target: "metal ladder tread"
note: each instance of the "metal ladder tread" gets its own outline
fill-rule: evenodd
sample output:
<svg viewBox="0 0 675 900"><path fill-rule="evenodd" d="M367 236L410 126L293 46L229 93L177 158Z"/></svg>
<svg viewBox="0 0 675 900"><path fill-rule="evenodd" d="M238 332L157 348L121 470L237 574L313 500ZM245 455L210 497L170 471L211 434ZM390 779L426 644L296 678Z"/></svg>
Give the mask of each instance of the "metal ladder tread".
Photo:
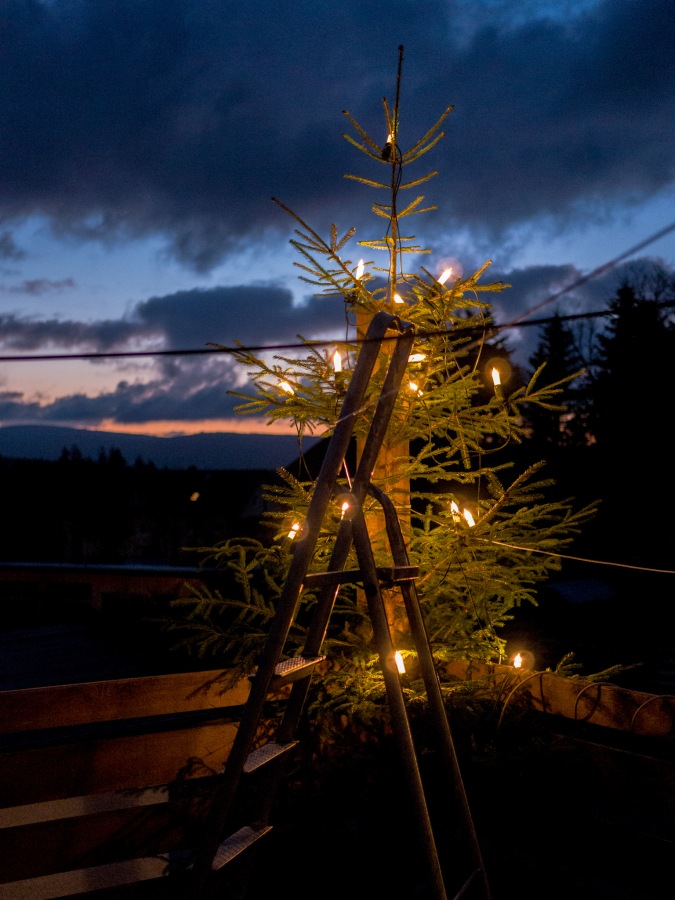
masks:
<svg viewBox="0 0 675 900"><path fill-rule="evenodd" d="M307 574L302 582L304 587L320 586L329 585L362 582L364 577L361 568L352 570L341 570ZM419 575L419 566L391 566L389 567L378 567L376 571L380 581L387 584L397 584L407 581L412 581Z"/></svg>
<svg viewBox="0 0 675 900"><path fill-rule="evenodd" d="M212 870L216 871L222 868L243 851L272 830L272 826L267 825L257 829L250 826L244 826L220 844L213 859L211 866Z"/></svg>
<svg viewBox="0 0 675 900"><path fill-rule="evenodd" d="M263 745L249 754L243 768L243 772L247 774L251 773L261 766L291 751L300 742L296 740L283 743L271 741Z"/></svg>
<svg viewBox="0 0 675 900"><path fill-rule="evenodd" d="M275 666L274 675L270 683L270 691L275 691L284 686L299 679L310 675L318 664L326 659L325 655L317 656L296 656L282 661Z"/></svg>

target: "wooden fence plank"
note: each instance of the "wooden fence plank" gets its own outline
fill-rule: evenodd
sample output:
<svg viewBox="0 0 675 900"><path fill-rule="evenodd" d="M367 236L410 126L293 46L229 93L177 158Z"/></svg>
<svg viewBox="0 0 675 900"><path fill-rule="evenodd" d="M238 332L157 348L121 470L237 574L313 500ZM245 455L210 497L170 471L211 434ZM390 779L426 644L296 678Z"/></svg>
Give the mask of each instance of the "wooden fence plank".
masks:
<svg viewBox="0 0 675 900"><path fill-rule="evenodd" d="M128 808L82 817L36 823L19 827L0 829L0 883L43 876L75 869L86 868L179 850L195 844L184 836L193 830L196 821L188 814L195 805L165 802L151 807Z"/></svg>
<svg viewBox="0 0 675 900"><path fill-rule="evenodd" d="M242 679L233 688L223 691L223 670L210 670L204 672L184 673L96 682L72 684L0 692L0 727L4 734L40 729L124 719L136 716L148 716L243 705L248 698L250 683L248 679Z"/></svg>
<svg viewBox="0 0 675 900"><path fill-rule="evenodd" d="M446 672L460 679L476 680L485 679L485 683L501 689L503 706L527 697L535 710L636 735L672 738L675 733L675 698L671 695L655 695L623 688L617 685L561 676L549 671L530 671L479 662L454 661L445 665Z"/></svg>
<svg viewBox="0 0 675 900"><path fill-rule="evenodd" d="M121 863L114 863L90 869L83 869L47 876L28 879L0 885L0 897L4 900L54 900L58 898L85 897L100 898L103 892L110 897L131 897L124 892L125 887L129 886L137 897L168 897L169 885L164 884L172 879L166 879L166 861L155 858L141 858ZM153 894L138 892L138 887L145 881L150 881ZM160 891L156 893L158 886Z"/></svg>
<svg viewBox="0 0 675 900"><path fill-rule="evenodd" d="M43 801L159 785L172 781L195 759L214 771L219 771L228 757L237 727L232 721L215 721L189 728L166 729L162 732L82 742L66 741L59 745L10 750L0 753L0 765L3 775L0 785L0 806L15 806ZM194 774L205 774L197 769Z"/></svg>

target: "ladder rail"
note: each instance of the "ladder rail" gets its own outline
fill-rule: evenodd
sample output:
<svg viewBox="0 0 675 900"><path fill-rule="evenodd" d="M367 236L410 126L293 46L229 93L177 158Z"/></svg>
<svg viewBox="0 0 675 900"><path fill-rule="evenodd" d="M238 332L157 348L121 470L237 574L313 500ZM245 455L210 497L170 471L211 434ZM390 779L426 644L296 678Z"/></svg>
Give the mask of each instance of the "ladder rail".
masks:
<svg viewBox="0 0 675 900"><path fill-rule="evenodd" d="M460 813L465 830L467 852L474 867L475 876L480 878L484 900L490 900L491 894L484 863L468 799L444 702L437 670L435 665L416 587L414 581L407 581L400 584L408 622L418 659L441 756L444 763L443 770L448 776L448 788L454 797L455 805ZM405 566L409 564L409 556L395 507L390 497L377 486L370 484L369 492L379 503L384 513L387 537L394 565Z"/></svg>
<svg viewBox="0 0 675 900"><path fill-rule="evenodd" d="M215 791L201 842L197 846L192 873L191 896L204 900L213 895L212 871L237 856L271 830L269 823L286 758L298 742L296 737L316 664L325 657L320 656L340 585L349 580L363 585L386 692L394 739L402 762L403 773L431 900L449 900L426 798L382 592L382 571L377 566L364 512L365 501L369 494L383 509L387 539L394 564L388 577L400 586L439 745L443 771L449 775L449 788L461 813L471 874L454 898L464 895L470 884L478 885L483 900L490 900L489 887L461 775L439 681L414 582L415 567L409 565L408 552L394 504L384 492L370 482L394 410L414 340L414 325L383 311L372 317L309 503L302 535L296 539L286 578L230 754ZM388 330L398 334L350 488L355 504L353 518L340 521L327 572L315 582L320 585L301 656L281 661L323 524L358 419L364 416L364 400ZM293 683L274 737L264 748L252 751L271 688L280 679ZM220 843L231 821L241 777L249 778L254 771L257 789L251 822ZM228 890L228 900L243 898L248 879L248 869L235 870L236 886ZM357 558L359 569L346 574L345 566L352 548ZM294 667L293 674L276 675L287 667Z"/></svg>
<svg viewBox="0 0 675 900"><path fill-rule="evenodd" d="M372 472L375 466L392 415L396 400L406 369L414 338L414 330L410 324L391 316L388 327L398 327L401 331L390 359L383 385L352 482L351 492L358 506L362 504L368 491ZM309 655L316 655L320 653L340 586L327 585L319 593L316 610L309 627L305 642L305 652ZM281 739L290 739L299 722L309 688L309 679L301 684L294 685L280 728ZM353 543L352 524L349 519L343 519L338 530L328 566L330 571L338 571L344 568ZM358 362L353 377L370 377L371 369L359 371ZM348 432L350 439L353 432L353 422ZM303 577L307 574L308 566L304 566ZM340 421L346 420L344 409ZM323 466L319 478L324 474ZM337 471L332 481L337 478Z"/></svg>
<svg viewBox="0 0 675 900"><path fill-rule="evenodd" d="M396 331L399 336L393 351L382 391L376 407L386 418L385 424L373 418L366 442L371 471L384 438L414 338L414 325L381 310L372 318L344 399L340 417L334 428L309 504L302 538L295 546L275 617L272 622L243 713L219 786L213 797L208 829L197 849L193 871L197 888L205 892L213 858L217 851L247 758L254 741L277 663L281 657L295 613L303 581L311 563L321 527L352 437L357 417L361 414L368 386L387 331ZM313 645L322 643L337 592L333 590L333 604L327 591L317 626L312 632ZM346 560L351 544L348 530L340 528L339 554ZM297 699L293 707L295 719L301 715L303 690L295 687L304 683L298 681L292 690ZM365 486L357 488L365 494Z"/></svg>
<svg viewBox="0 0 675 900"><path fill-rule="evenodd" d="M406 781L408 794L415 817L418 843L426 862L427 875L434 900L447 900L443 875L418 763L401 683L396 664L394 648L376 568L372 545L362 510L359 506L353 520L353 536L355 549L360 568L363 573L363 587L372 624L386 691L393 732L402 762L403 777Z"/></svg>

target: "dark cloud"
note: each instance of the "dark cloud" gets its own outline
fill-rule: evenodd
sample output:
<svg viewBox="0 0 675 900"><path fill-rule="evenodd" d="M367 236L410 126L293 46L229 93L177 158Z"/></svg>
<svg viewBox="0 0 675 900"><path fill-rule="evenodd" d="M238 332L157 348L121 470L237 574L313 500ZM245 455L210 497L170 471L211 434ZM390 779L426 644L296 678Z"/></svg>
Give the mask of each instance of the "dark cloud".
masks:
<svg viewBox="0 0 675 900"><path fill-rule="evenodd" d="M297 342L299 333L308 338L344 327L344 303L338 298L312 298L301 306L293 305L291 291L273 286L236 286L183 291L162 297L155 297L137 304L125 319L88 322L52 318L38 319L13 313L0 315L0 345L6 349L37 350L49 347L70 350L110 352L139 349L142 343L152 341L155 350L205 349L208 344L221 344L233 347L236 342L246 345L277 344L284 342Z"/></svg>
<svg viewBox="0 0 675 900"><path fill-rule="evenodd" d="M57 280L52 280L43 278L25 280L21 284L5 286L0 285L0 291L12 294L23 294L32 296L36 296L51 292L64 290L75 286L75 282L73 278L68 278Z"/></svg>
<svg viewBox="0 0 675 900"><path fill-rule="evenodd" d="M0 212L6 224L34 213L46 214L57 228L95 239L163 234L173 255L203 272L261 234L288 233L290 223L269 198L277 195L317 228L332 220L371 229L370 200L379 198L342 179L344 172L363 170L363 160L340 139L346 124L340 112L346 106L378 141L385 136L380 98L394 96L397 46L405 44L401 137L404 149L420 136L449 103L456 107L446 123L447 136L427 167L442 171L427 191L440 210L430 221L434 230L462 227L493 237L520 223L546 216L554 225L576 215L600 215L615 199L625 202L653 196L673 180L672 54L675 24L670 0L585 3L565 18L546 15L551 4L530 5L525 17L522 3L449 3L445 0L352 0L327 8L319 4L223 3L218 0L122 0L113 4L87 0L5 0L2 13L3 51L0 55L0 167L3 189Z"/></svg>
<svg viewBox="0 0 675 900"><path fill-rule="evenodd" d="M36 351L49 347L98 347L103 353L115 346L124 347L152 336L159 349L200 349L212 340L233 347L235 338L245 345L296 342L296 335L326 334L340 325L340 316L332 305L339 300L313 299L303 307L293 307L288 290L262 286L186 291L145 301L133 310L129 321L89 323L48 321L36 322L14 316L0 317L0 343L7 348ZM227 393L233 390L251 394L256 392L231 354L156 356L149 378L132 380L127 376L112 389L92 397L80 392L39 403L14 391L0 392L0 421L74 422L94 426L108 419L127 424L166 420L189 422L233 417L241 399ZM511 286L502 293L491 295L495 322L505 326L517 320L519 324L502 332L515 361L525 367L541 336L540 327L529 327L527 312L538 307L537 319L554 314L568 315L587 310L604 311L624 280L656 284L660 274L667 278L672 294L673 272L658 261L647 258L622 265L566 292L566 288L580 280L580 273L571 266L537 266L491 273L490 281L502 281Z"/></svg>
<svg viewBox="0 0 675 900"><path fill-rule="evenodd" d="M53 423L84 422L94 425L107 420L113 420L123 425L163 420L187 422L234 417L234 407L241 402L227 393L231 385L222 373L215 383L195 386L191 379L181 372L179 376L170 381L164 379L142 384L120 381L113 391L102 393L94 397L78 394L59 398L48 404L41 406L35 418L40 421ZM25 411L20 418L27 418Z"/></svg>
<svg viewBox="0 0 675 900"><path fill-rule="evenodd" d="M11 231L6 230L0 233L0 259L16 261L25 258L25 251L18 247L12 235Z"/></svg>
<svg viewBox="0 0 675 900"><path fill-rule="evenodd" d="M169 347L201 347L210 342L233 346L235 341L250 345L296 341L299 332L306 337L340 327L344 320L344 305L339 298L314 298L301 306L293 306L293 296L289 290L271 285L267 286L241 286L181 291L168 296L152 298L137 305L132 315L151 330L161 329Z"/></svg>
<svg viewBox="0 0 675 900"><path fill-rule="evenodd" d="M145 423L159 420L196 421L234 417L236 406L243 401L227 393L233 389L241 390L237 376L236 363L229 357L220 356L204 361L179 360L167 363L160 361L157 366L157 376L147 381L120 380L113 389L91 396L79 391L44 403L25 398L20 392L10 391L0 392L0 420L6 422L25 421L57 423L79 423L94 427L107 420L113 420L121 424Z"/></svg>
<svg viewBox="0 0 675 900"><path fill-rule="evenodd" d="M555 314L569 318L569 326L588 350L595 335L606 328L606 314L621 285L630 284L645 298L667 300L675 298L675 271L662 260L654 257L640 257L600 271L593 277L570 266L542 265L491 273L494 280L507 283L511 286L499 294L492 295L492 310L494 321L503 327L501 331L514 361L526 369L542 335L544 321ZM597 313L597 317L581 318Z"/></svg>
<svg viewBox="0 0 675 900"><path fill-rule="evenodd" d="M179 292L163 297L155 297L136 305L124 321L79 322L70 320L35 320L14 315L0 315L0 347L6 350L32 352L109 352L129 350L151 340L156 350L205 349L212 343L234 347L236 341L245 345L296 343L298 333L308 338L344 328L344 303L339 299L312 299L302 306L293 306L291 291L270 285L204 289ZM15 421L83 422L93 426L109 419L128 424L160 420L194 421L233 417L241 399L228 395L230 389L255 393L240 365L228 354L147 357L153 367L150 378L120 380L114 389L91 396L79 392L38 404L13 391L0 396L0 420ZM128 368L130 364L122 359L116 365Z"/></svg>
<svg viewBox="0 0 675 900"><path fill-rule="evenodd" d="M119 320L113 320L91 323L53 318L40 320L30 317L22 317L15 314L0 314L0 346L6 350L47 351L47 349L64 349L83 352L101 352L128 349L136 339L161 336L151 328Z"/></svg>

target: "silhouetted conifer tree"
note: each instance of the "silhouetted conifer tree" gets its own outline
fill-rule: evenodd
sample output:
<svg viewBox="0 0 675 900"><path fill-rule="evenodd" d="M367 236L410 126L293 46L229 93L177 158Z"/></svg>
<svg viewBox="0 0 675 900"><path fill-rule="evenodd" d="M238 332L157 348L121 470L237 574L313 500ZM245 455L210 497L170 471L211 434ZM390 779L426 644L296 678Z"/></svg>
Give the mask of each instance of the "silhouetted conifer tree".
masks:
<svg viewBox="0 0 675 900"><path fill-rule="evenodd" d="M563 447L585 443L586 419L583 387L579 387L579 379L585 372L582 359L572 330L556 311L543 328L538 346L528 360L535 377L548 386L554 393L554 402L531 404L526 413L531 439L537 444L546 447Z"/></svg>

